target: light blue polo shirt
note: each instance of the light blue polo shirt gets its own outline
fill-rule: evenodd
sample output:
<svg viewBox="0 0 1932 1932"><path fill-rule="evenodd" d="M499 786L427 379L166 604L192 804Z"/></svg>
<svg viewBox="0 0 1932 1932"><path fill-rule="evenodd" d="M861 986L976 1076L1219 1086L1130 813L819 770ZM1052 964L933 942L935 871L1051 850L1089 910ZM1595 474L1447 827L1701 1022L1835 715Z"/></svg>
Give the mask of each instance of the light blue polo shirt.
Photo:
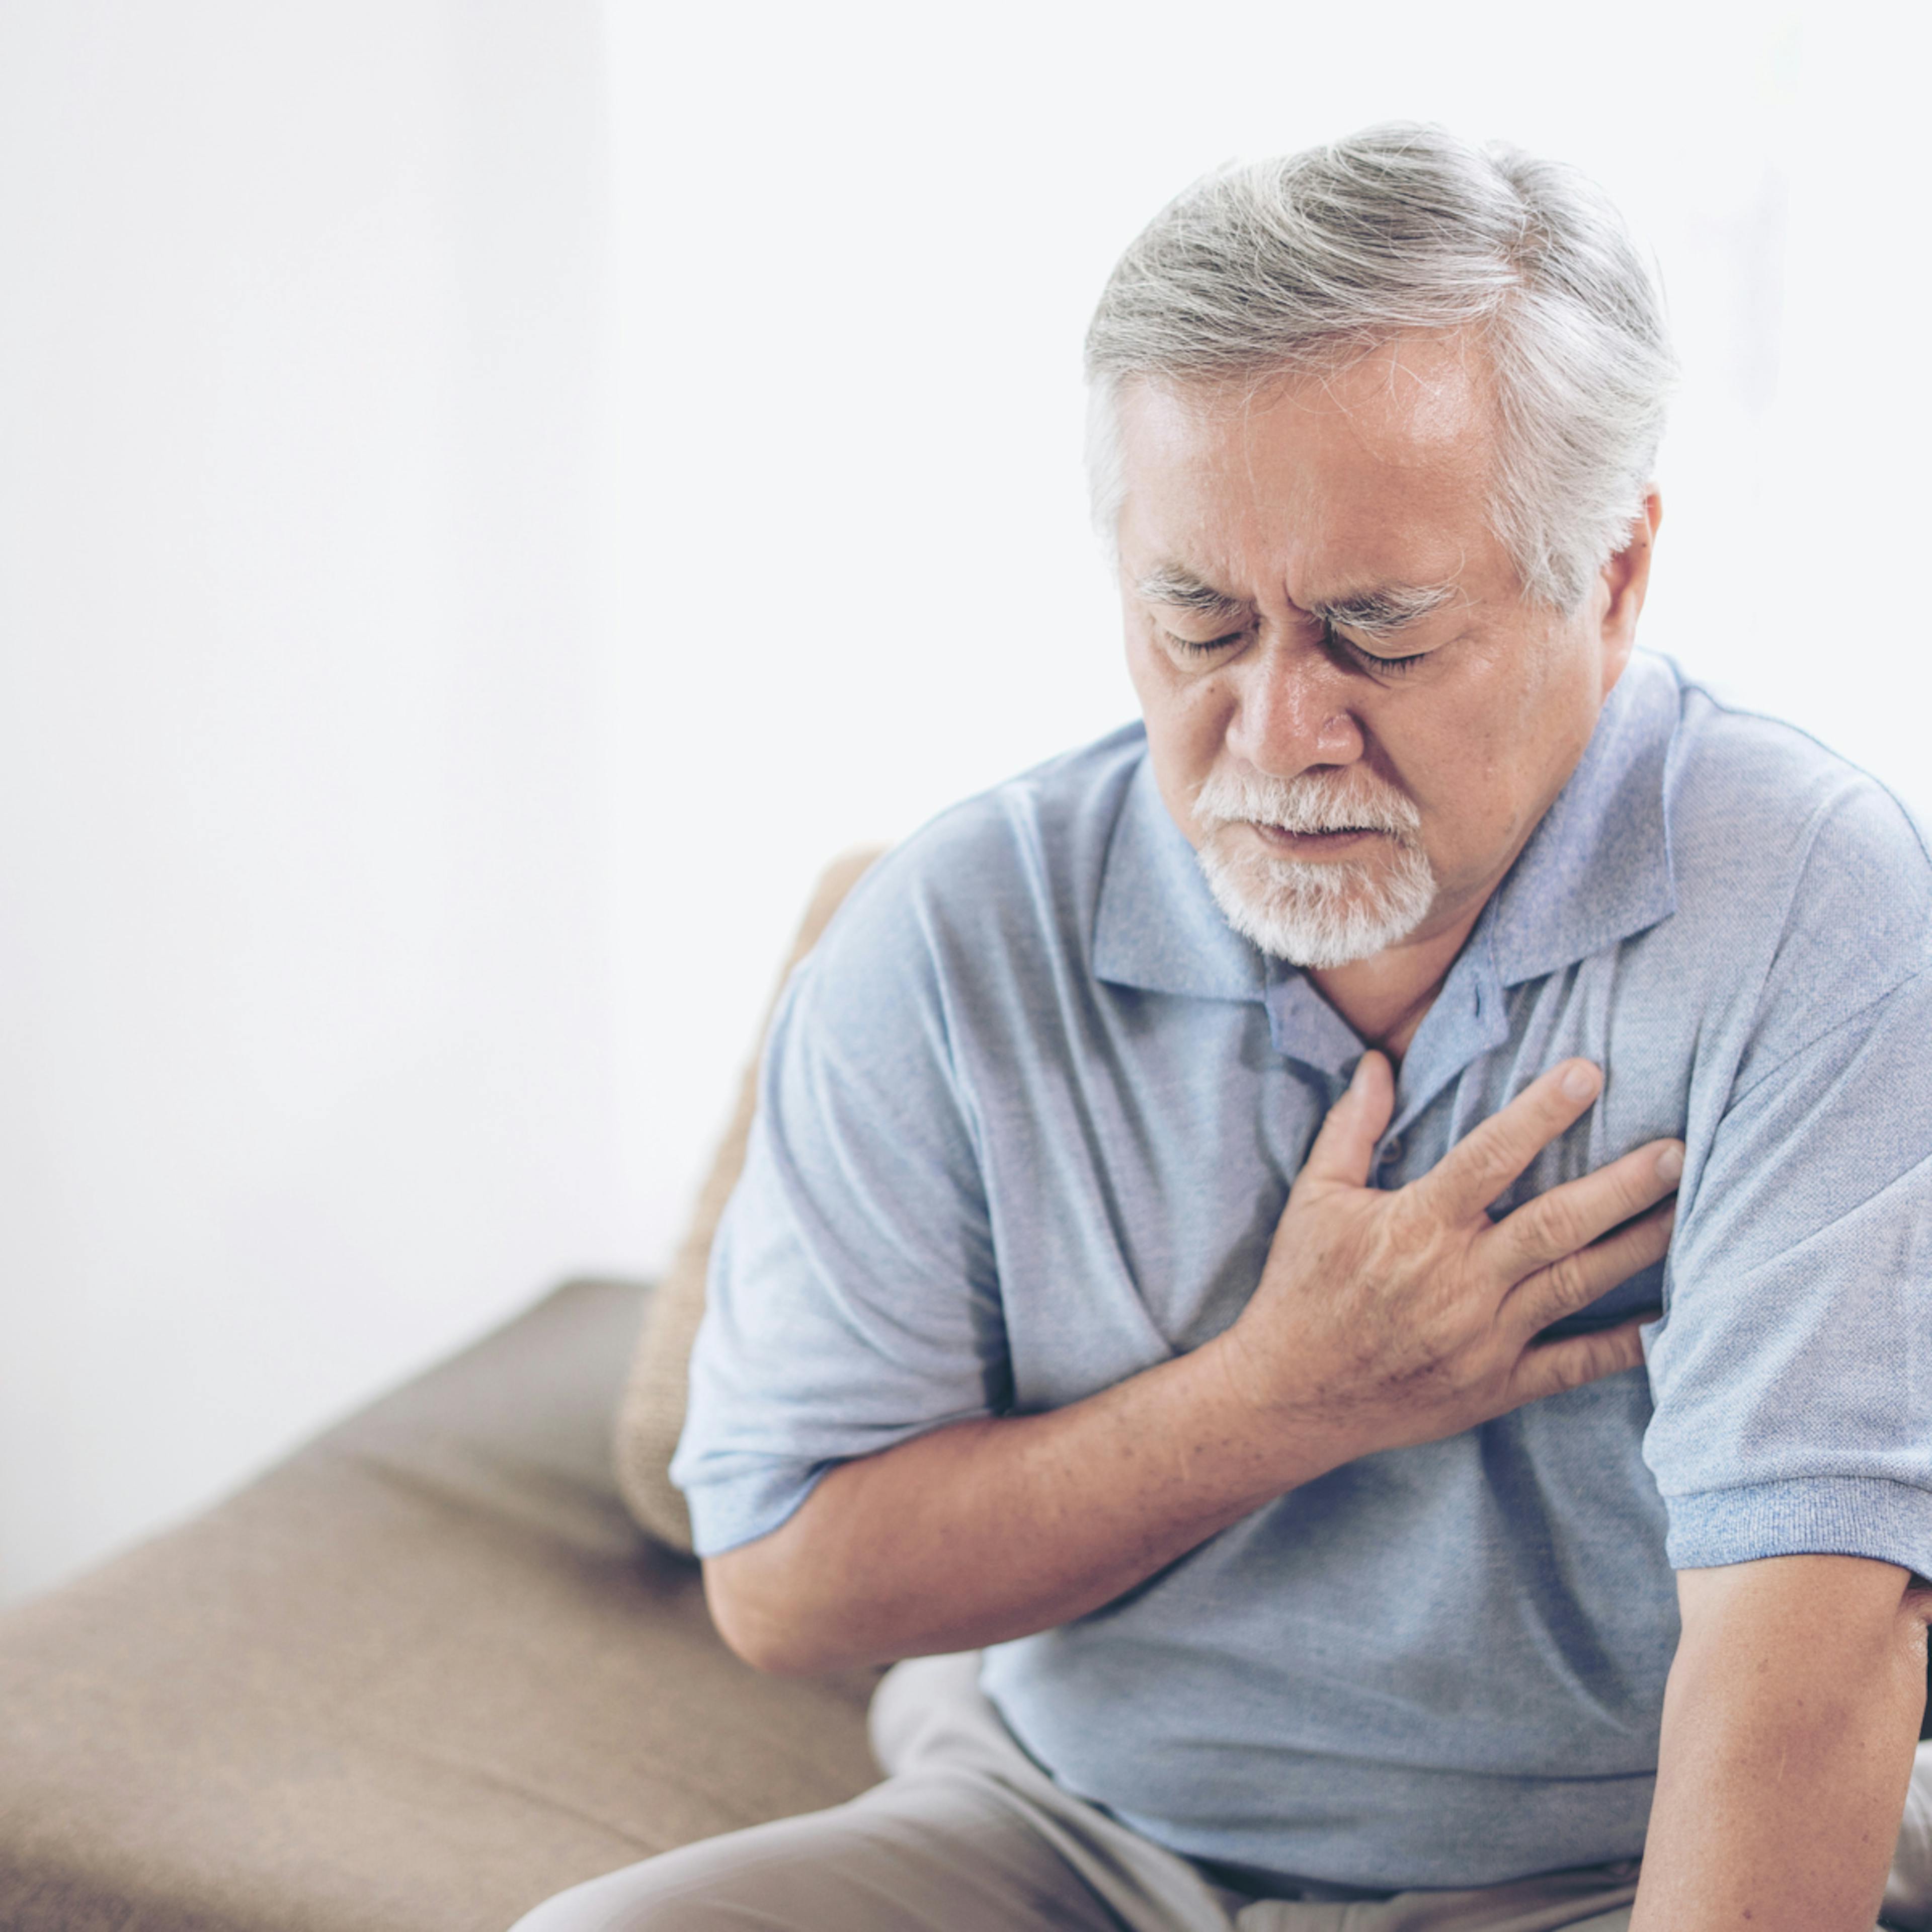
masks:
<svg viewBox="0 0 1932 1932"><path fill-rule="evenodd" d="M1672 1570L1810 1551L1866 1555L1932 1573L1932 867L1910 820L1877 784L1790 728L1723 708L1659 658L1638 656L1610 698L1581 764L1482 915L1406 1054L1377 1178L1400 1186L1565 1055L1606 1067L1602 1096L1497 1210L1666 1135L1688 1148L1671 1258L1576 1318L1601 1323L1663 1300L1646 1367L1530 1406L1450 1439L1364 1457L1262 1508L1101 1611L987 1653L982 1683L1021 1743L1065 1786L1183 1854L1367 1888L1472 1886L1637 1853L1651 1801L1664 1684L1678 1631ZM766 1534L794 1511L827 1468L959 1418L1041 1411L1078 1400L1201 1343L1232 1322L1253 1288L1291 1181L1362 1043L1298 971L1270 962L1224 923L1159 795L1136 726L948 812L871 872L788 988L774 1026L748 1166L718 1242L676 1475L706 1554Z"/></svg>

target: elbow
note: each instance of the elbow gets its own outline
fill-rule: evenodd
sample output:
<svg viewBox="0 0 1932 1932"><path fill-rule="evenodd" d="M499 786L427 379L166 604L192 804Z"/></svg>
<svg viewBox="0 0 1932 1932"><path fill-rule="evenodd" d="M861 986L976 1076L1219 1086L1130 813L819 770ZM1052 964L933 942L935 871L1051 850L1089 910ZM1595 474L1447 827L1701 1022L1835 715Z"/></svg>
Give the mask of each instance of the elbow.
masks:
<svg viewBox="0 0 1932 1932"><path fill-rule="evenodd" d="M745 1614L741 1606L722 1610L714 1599L712 1608L712 1622L728 1648L742 1662L763 1674L780 1677L806 1677L833 1667L840 1660L820 1654L813 1646L800 1641L796 1634L770 1620Z"/></svg>
<svg viewBox="0 0 1932 1932"><path fill-rule="evenodd" d="M801 1614L796 1593L768 1574L770 1564L748 1558L760 1546L752 1545L704 1562L703 1570L706 1601L713 1624L728 1648L741 1660L760 1672L785 1678L815 1675L851 1661L814 1631L812 1618Z"/></svg>

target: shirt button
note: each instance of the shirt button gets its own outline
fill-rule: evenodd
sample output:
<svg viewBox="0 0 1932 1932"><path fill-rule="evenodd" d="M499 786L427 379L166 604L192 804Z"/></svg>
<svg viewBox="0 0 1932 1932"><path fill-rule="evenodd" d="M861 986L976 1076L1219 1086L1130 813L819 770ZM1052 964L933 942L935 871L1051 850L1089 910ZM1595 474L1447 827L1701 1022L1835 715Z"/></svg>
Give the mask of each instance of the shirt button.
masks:
<svg viewBox="0 0 1932 1932"><path fill-rule="evenodd" d="M1400 1164L1404 1152L1403 1142L1400 1136L1395 1136L1385 1143L1380 1156L1378 1164L1384 1170L1392 1169Z"/></svg>

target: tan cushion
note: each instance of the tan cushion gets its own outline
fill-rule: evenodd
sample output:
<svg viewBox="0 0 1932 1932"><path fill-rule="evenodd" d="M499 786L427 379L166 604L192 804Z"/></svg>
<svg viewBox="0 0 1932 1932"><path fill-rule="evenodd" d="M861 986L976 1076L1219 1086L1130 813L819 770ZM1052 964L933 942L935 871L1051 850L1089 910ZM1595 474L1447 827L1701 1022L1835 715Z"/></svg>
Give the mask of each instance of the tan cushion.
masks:
<svg viewBox="0 0 1932 1932"><path fill-rule="evenodd" d="M733 1658L711 1631L696 1570L641 1539L614 1490L607 1456L612 1415L641 1309L636 1286L586 1282L560 1291L516 1323L314 1445L208 1515L52 1594L0 1616L0 1928L33 1932L502 1932L535 1902L572 1883L693 1838L842 1800L874 1780L862 1722L872 1672L795 1682L759 1677Z"/></svg>
<svg viewBox="0 0 1932 1932"><path fill-rule="evenodd" d="M758 1064L776 993L760 1029L758 1046L741 1078L736 1108L700 1192L693 1218L650 1306L619 1414L614 1444L619 1486L634 1518L652 1535L669 1548L688 1553L692 1548L690 1523L685 1500L669 1480L668 1466L685 1422L689 1357L702 1315L710 1251L719 1220L741 1171L756 1102ZM870 848L842 854L821 876L779 979L778 988L816 942L838 905L880 852Z"/></svg>

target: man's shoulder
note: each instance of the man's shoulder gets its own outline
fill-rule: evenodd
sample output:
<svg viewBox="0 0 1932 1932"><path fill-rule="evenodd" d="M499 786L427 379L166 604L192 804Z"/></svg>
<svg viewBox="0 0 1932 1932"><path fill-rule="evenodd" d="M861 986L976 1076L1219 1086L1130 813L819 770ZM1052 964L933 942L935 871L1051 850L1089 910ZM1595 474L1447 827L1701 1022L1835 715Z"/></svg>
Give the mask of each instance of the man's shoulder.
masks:
<svg viewBox="0 0 1932 1932"><path fill-rule="evenodd" d="M1678 917L1723 958L1761 949L1768 994L1815 1018L1857 1010L1932 964L1932 857L1913 817L1880 782L1798 727L1725 700L1679 673L1680 717L1666 777L1671 863Z"/></svg>
<svg viewBox="0 0 1932 1932"><path fill-rule="evenodd" d="M889 929L909 940L916 929L931 944L964 940L982 947L1000 932L1088 925L1113 828L1145 757L1144 729L1138 722L1045 762L946 808L884 856L862 880L842 926L883 939Z"/></svg>
<svg viewBox="0 0 1932 1932"><path fill-rule="evenodd" d="M1138 722L1034 767L945 809L878 860L858 883L813 953L810 978L842 1008L855 1003L881 1018L910 999L920 1006L1004 998L1024 1004L1040 981L1084 960L1091 947L1094 912L1114 827L1145 759L1144 730Z"/></svg>
<svg viewBox="0 0 1932 1932"><path fill-rule="evenodd" d="M1796 725L1728 702L1679 673L1681 723L1667 776L1673 861L1678 869L1722 870L1737 883L1801 893L1852 878L1868 888L1888 887L1922 916L1932 912L1932 863L1922 832L1907 809L1880 781Z"/></svg>
<svg viewBox="0 0 1932 1932"><path fill-rule="evenodd" d="M1932 878L1924 837L1909 812L1881 782L1794 724L1727 700L1672 667L1678 682L1680 726L1670 772L1673 830L1696 836L1748 833L1768 865L1801 858L1821 837L1834 848L1862 849L1914 876Z"/></svg>
<svg viewBox="0 0 1932 1932"><path fill-rule="evenodd" d="M1030 862L1042 859L1057 872L1097 869L1126 793L1146 758L1145 728L1135 721L1085 746L1062 753L941 812L893 854L897 868L930 890L944 892L964 876L991 885L1018 885Z"/></svg>

